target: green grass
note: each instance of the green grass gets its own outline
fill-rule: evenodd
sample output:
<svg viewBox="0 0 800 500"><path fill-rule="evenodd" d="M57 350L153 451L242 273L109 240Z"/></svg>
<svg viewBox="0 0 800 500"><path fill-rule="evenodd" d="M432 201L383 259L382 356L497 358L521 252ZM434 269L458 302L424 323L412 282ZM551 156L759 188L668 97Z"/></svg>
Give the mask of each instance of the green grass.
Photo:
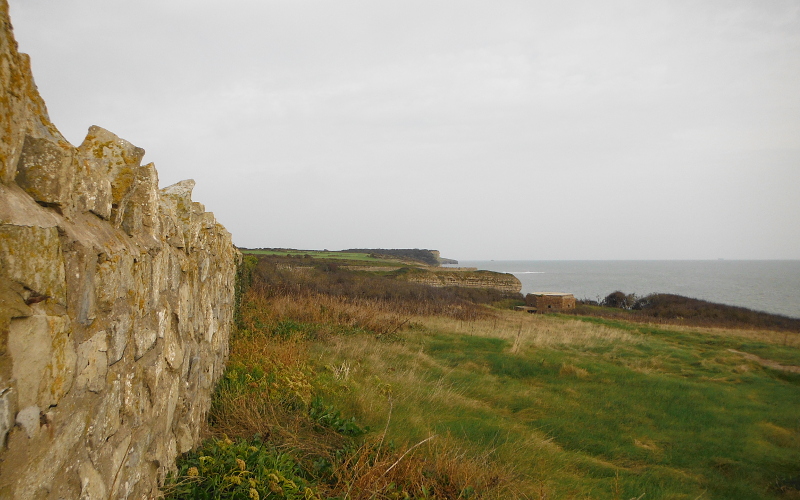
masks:
<svg viewBox="0 0 800 500"><path fill-rule="evenodd" d="M304 258L307 255L314 259L338 260L347 261L355 261L355 263L371 263L383 265L391 265L400 267L402 264L396 260L392 260L383 258L373 257L365 253L339 252L329 251L307 250L281 249L278 250L242 249L243 254L274 256L287 256Z"/></svg>
<svg viewBox="0 0 800 500"><path fill-rule="evenodd" d="M731 337L710 335L689 329L682 331L676 331L629 322L593 317L577 317L578 320L595 324L601 325L663 339L669 343L688 347L693 351L707 352L722 349L734 349L752 354L788 365L800 365L800 348L755 340L745 337Z"/></svg>
<svg viewBox="0 0 800 500"><path fill-rule="evenodd" d="M639 342L596 342L592 345L530 346L513 353L510 340L422 329L407 333L403 342L389 347L374 343L371 349L354 338L335 348L320 343L313 354L323 361L319 384L329 387L326 396L377 427L388 411L375 384L391 386L394 401L392 439L415 441L431 433L452 436L473 450L490 449L527 479L533 495L536 484L547 489L548 498L652 498L690 498L747 499L781 498L775 484L800 475L800 377L756 366L727 349L732 348L789 361L797 359L797 349L689 332L677 332L614 321L585 318L588 322L633 333ZM358 373L345 382L332 380L323 368L352 360L347 352L358 351Z"/></svg>

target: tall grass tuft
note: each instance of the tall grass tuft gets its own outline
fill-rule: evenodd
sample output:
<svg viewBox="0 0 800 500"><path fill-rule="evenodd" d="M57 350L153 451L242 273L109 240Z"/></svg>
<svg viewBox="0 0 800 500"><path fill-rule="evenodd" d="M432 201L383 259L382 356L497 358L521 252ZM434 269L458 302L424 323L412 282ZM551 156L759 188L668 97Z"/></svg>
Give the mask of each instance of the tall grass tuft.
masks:
<svg viewBox="0 0 800 500"><path fill-rule="evenodd" d="M392 304L382 299L323 294L314 291L265 286L256 272L253 286L242 295L238 330L232 338L229 365L213 397L206 434L218 443L230 438L244 442L258 441L271 450L291 458L312 487L309 493L327 498L368 499L426 499L507 498L513 476L484 453L471 453L459 449L456 442L444 436L420 443L386 438L392 411L378 415L388 422L382 433L370 431L351 414L325 401L326 385L320 371L329 372L328 368L311 358L312 346L348 338L369 344L390 346L398 344L402 330L409 327L411 315L421 313L415 299L405 304ZM449 317L488 317L491 313L479 306L456 303ZM358 368L345 362L329 369L335 380L345 383ZM193 459L183 462L180 480L192 484L194 480L185 475ZM461 308L475 308L480 314L459 314ZM377 398L385 398L391 389L384 386Z"/></svg>

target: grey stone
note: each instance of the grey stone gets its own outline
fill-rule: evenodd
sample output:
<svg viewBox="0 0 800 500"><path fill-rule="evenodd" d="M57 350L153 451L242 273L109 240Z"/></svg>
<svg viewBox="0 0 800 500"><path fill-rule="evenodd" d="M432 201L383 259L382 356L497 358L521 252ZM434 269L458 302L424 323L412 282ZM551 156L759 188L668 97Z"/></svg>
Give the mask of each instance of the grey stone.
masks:
<svg viewBox="0 0 800 500"><path fill-rule="evenodd" d="M106 382L106 376L108 369L108 358L107 353L108 349L107 336L105 331L101 331L88 340L80 344L77 351L77 369L78 373L75 385L79 388L85 388L92 392L100 392L105 388Z"/></svg>
<svg viewBox="0 0 800 500"><path fill-rule="evenodd" d="M137 360L141 358L147 351L153 347L158 337L158 331L145 327L141 327L135 331L134 337L135 343L135 359Z"/></svg>
<svg viewBox="0 0 800 500"><path fill-rule="evenodd" d="M52 440L47 440L40 453L33 454L28 459L20 473L18 472L15 488L14 497L20 499L36 498L37 491L44 490L48 491L52 490L53 482L58 474L67 466L75 447L85 435L87 412L83 410L77 410L67 418L61 427L62 431L55 435Z"/></svg>
<svg viewBox="0 0 800 500"><path fill-rule="evenodd" d="M38 433L40 425L40 410L38 406L29 406L17 412L16 419L16 424L21 426L30 440L35 437Z"/></svg>

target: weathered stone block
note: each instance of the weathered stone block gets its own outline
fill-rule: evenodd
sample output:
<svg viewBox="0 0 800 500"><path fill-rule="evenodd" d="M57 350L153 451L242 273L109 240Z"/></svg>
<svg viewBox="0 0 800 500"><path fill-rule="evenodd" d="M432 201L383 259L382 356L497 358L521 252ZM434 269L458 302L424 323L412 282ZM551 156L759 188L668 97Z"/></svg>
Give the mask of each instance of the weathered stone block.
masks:
<svg viewBox="0 0 800 500"><path fill-rule="evenodd" d="M97 284L96 289L96 304L100 311L105 312L111 311L115 303L120 297L119 293L120 289L120 279L118 267L118 262L113 261L106 255L102 258L98 258L98 263L96 268L95 283Z"/></svg>
<svg viewBox="0 0 800 500"><path fill-rule="evenodd" d="M58 231L56 227L30 227L14 225L0 225L0 275L18 283L28 289L34 300L41 298L50 298L61 304L66 305L65 280L65 270Z"/></svg>
<svg viewBox="0 0 800 500"><path fill-rule="evenodd" d="M102 165L98 165L84 157L78 156L77 161L77 167L74 194L76 212L91 212L105 220L110 219L112 207L111 182L106 173L102 171Z"/></svg>
<svg viewBox="0 0 800 500"><path fill-rule="evenodd" d="M154 240L160 241L160 233L158 176L153 163L148 164L134 169L134 181L128 192L120 202L117 213L119 220L115 222L130 235L144 235Z"/></svg>
<svg viewBox="0 0 800 500"><path fill-rule="evenodd" d="M56 143L48 139L42 139L26 136L17 167L16 183L24 189L39 203L63 207L71 205L71 198L74 180L73 155L73 148L65 143Z"/></svg>
<svg viewBox="0 0 800 500"><path fill-rule="evenodd" d="M106 376L108 369L108 358L107 354L108 350L107 335L105 331L101 331L88 340L79 345L77 351L77 370L76 387L80 389L87 389L92 392L96 393L101 391L105 388L106 382Z"/></svg>
<svg viewBox="0 0 800 500"><path fill-rule="evenodd" d="M74 375L76 356L69 332L69 317L32 316L31 317L12 320L9 329L9 353L13 361L12 373L17 382L19 406L24 407L35 405L46 407L57 403L71 387Z"/></svg>
<svg viewBox="0 0 800 500"><path fill-rule="evenodd" d="M20 426L24 431L29 439L35 438L39 432L40 424L40 410L38 406L29 406L19 411L16 416L16 424Z"/></svg>
<svg viewBox="0 0 800 500"><path fill-rule="evenodd" d="M122 494L124 481L123 475L129 453L134 443L132 434L127 432L122 435L118 434L111 437L108 441L104 442L101 448L96 452L92 452L92 463L106 482L109 493L108 498L128 498L126 495Z"/></svg>
<svg viewBox="0 0 800 500"><path fill-rule="evenodd" d="M48 316L48 325L51 338L51 352L50 359L45 368L40 386L38 401L41 406L45 408L59 404L61 400L70 390L74 381L77 356L71 333L71 324L69 316Z"/></svg>
<svg viewBox="0 0 800 500"><path fill-rule="evenodd" d="M139 166L145 153L144 149L137 147L102 127L91 126L83 142L77 149L78 154L86 160L100 174L109 178L112 184L112 203L118 204L129 190L134 181L134 174L133 169Z"/></svg>
<svg viewBox="0 0 800 500"><path fill-rule="evenodd" d="M166 320L167 325L164 331L164 357L171 369L175 371L179 371L184 359L184 351L181 339L176 328L177 316L171 315Z"/></svg>
<svg viewBox="0 0 800 500"><path fill-rule="evenodd" d="M135 355L134 359L137 360L141 358L147 351L153 347L158 337L158 332L147 327L143 327L135 330L134 338L135 342Z"/></svg>
<svg viewBox="0 0 800 500"><path fill-rule="evenodd" d="M192 436L191 430L188 425L184 421L178 425L176 432L176 437L178 449L178 452L182 454L187 452L193 448L194 444L194 440Z"/></svg>
<svg viewBox="0 0 800 500"><path fill-rule="evenodd" d="M132 328L132 320L130 314L122 314L115 318L111 326L108 354L108 362L110 366L121 360L126 349Z"/></svg>
<svg viewBox="0 0 800 500"><path fill-rule="evenodd" d="M53 490L53 482L55 478L69 463L76 446L85 436L87 411L78 409L66 418L61 427L61 431L52 438L48 439L47 446L39 453L29 457L22 470L18 475L14 490L13 498L24 499L45 497L49 491Z"/></svg>
<svg viewBox="0 0 800 500"><path fill-rule="evenodd" d="M108 496L106 486L100 473L92 466L90 462L82 462L79 466L79 472L81 483L81 493L80 500L107 500Z"/></svg>

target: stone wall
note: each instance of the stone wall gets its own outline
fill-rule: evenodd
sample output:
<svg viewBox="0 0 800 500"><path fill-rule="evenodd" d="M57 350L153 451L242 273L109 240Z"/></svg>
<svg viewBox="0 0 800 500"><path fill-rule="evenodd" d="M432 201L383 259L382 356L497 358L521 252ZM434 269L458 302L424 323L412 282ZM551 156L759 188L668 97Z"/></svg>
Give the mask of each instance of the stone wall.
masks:
<svg viewBox="0 0 800 500"><path fill-rule="evenodd" d="M179 454L197 445L199 432L210 403L210 393L223 370L233 310L235 264L239 256L229 234L201 204L191 201L192 180L159 190L154 164L140 164L145 151L101 128L93 126L81 146L71 146L52 125L31 76L28 56L18 53L11 29L6 0L0 2L0 330L0 498L102 499L155 497L158 484Z"/></svg>

